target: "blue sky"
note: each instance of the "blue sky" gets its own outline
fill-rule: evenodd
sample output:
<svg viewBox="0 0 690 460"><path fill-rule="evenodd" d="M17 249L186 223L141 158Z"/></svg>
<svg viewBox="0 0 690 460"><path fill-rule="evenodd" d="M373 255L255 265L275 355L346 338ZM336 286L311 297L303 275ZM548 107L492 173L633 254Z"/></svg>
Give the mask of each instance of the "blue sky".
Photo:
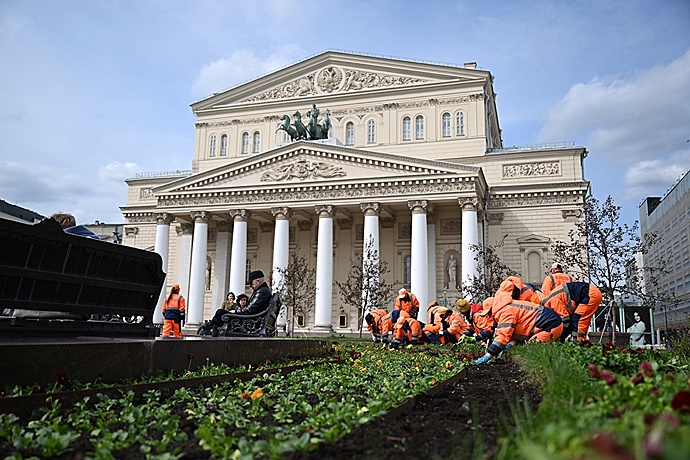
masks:
<svg viewBox="0 0 690 460"><path fill-rule="evenodd" d="M1 0L0 9L0 198L46 215L60 210L74 213L80 223L123 221L118 207L126 203L125 179L139 172L190 170L195 130L190 103L327 50L336 50L455 65L473 61L494 75L500 125L505 146L572 141L589 149L584 172L597 199L611 195L623 209L623 221L630 223L638 218L638 205L645 196L662 196L690 167L690 4L687 0L495 1L489 2L453 1L353 0L345 2L166 0Z"/></svg>

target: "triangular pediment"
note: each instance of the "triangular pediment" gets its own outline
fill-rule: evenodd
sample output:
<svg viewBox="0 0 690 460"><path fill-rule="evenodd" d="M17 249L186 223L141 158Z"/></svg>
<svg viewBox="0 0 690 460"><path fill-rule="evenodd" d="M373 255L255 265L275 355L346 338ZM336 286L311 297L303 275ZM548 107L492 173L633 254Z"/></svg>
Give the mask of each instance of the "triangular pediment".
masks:
<svg viewBox="0 0 690 460"><path fill-rule="evenodd" d="M523 246L526 245L537 245L539 246L548 245L551 241L549 237L547 237L535 234L529 234L531 235L524 236L517 239L518 243Z"/></svg>
<svg viewBox="0 0 690 460"><path fill-rule="evenodd" d="M488 77L488 72L471 68L425 63L395 59L328 51L225 91L191 105L194 111L261 102L358 92L386 88L396 88L462 81L483 81Z"/></svg>
<svg viewBox="0 0 690 460"><path fill-rule="evenodd" d="M175 194L224 193L235 190L244 192L253 190L306 188L315 187L358 187L375 183L434 182L443 183L478 177L481 168L466 165L363 150L328 143L324 141L301 141L284 145L273 150L246 158L227 165L197 174L154 188L153 192L158 196Z"/></svg>

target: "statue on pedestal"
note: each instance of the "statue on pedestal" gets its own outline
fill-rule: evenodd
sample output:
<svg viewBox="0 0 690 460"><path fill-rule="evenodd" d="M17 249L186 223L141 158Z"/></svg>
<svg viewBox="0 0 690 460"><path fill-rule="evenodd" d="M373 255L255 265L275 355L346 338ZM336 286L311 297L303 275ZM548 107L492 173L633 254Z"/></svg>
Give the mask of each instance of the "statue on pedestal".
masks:
<svg viewBox="0 0 690 460"><path fill-rule="evenodd" d="M455 289L457 285L457 261L451 253L449 258L447 266L447 270L449 278L449 282L448 284L450 289Z"/></svg>

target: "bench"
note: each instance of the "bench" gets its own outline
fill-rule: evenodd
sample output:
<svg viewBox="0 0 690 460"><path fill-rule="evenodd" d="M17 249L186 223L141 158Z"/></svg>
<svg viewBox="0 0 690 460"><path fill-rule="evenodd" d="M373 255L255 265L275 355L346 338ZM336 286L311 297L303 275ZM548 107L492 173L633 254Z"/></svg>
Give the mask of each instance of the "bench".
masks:
<svg viewBox="0 0 690 460"><path fill-rule="evenodd" d="M221 318L224 324L219 329L219 336L232 337L274 337L277 331L276 326L277 319L281 306L280 296L279 293L274 293L271 298L268 307L263 311L255 314L247 315L228 313L223 314Z"/></svg>
<svg viewBox="0 0 690 460"><path fill-rule="evenodd" d="M159 332L151 320L165 279L161 257L156 253L103 241L64 233L58 223L50 219L31 225L0 218L0 337L70 337L81 336L132 337L154 337ZM129 321L113 321L112 318L127 318ZM98 320L107 317L109 321Z"/></svg>

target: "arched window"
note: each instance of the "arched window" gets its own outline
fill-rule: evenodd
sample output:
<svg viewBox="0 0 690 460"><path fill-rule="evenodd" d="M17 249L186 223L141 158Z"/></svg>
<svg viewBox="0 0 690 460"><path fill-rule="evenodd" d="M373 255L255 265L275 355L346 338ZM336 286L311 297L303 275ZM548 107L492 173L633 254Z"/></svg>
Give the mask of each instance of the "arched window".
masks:
<svg viewBox="0 0 690 460"><path fill-rule="evenodd" d="M260 134L258 131L253 133L253 143L252 152L255 153L259 153L260 151Z"/></svg>
<svg viewBox="0 0 690 460"><path fill-rule="evenodd" d="M249 279L249 274L251 273L252 269L252 260L250 259L246 259L245 272L245 278L244 276L245 281Z"/></svg>
<svg viewBox="0 0 690 460"><path fill-rule="evenodd" d="M451 115L448 113L444 113L442 116L442 136L445 137L450 137L451 135Z"/></svg>
<svg viewBox="0 0 690 460"><path fill-rule="evenodd" d="M375 125L375 121L370 119L367 123L367 142L370 143L375 143L376 141Z"/></svg>
<svg viewBox="0 0 690 460"><path fill-rule="evenodd" d="M419 140L424 139L424 120L423 116L420 115L416 117L415 122L415 139Z"/></svg>
<svg viewBox="0 0 690 460"><path fill-rule="evenodd" d="M346 131L345 135L346 141L346 145L354 145L354 123L350 122L349 121L346 125Z"/></svg>
<svg viewBox="0 0 690 460"><path fill-rule="evenodd" d="M456 114L456 136L461 136L465 135L464 118L464 112L460 111L459 110Z"/></svg>
<svg viewBox="0 0 690 460"><path fill-rule="evenodd" d="M217 137L214 133L210 136L209 143L209 151L208 156L213 158L216 154L216 145Z"/></svg>
<svg viewBox="0 0 690 460"><path fill-rule="evenodd" d="M411 283L411 256L409 255L404 257L403 262L403 284L408 285L412 284Z"/></svg>
<svg viewBox="0 0 690 460"><path fill-rule="evenodd" d="M226 136L224 133L221 137L221 143L220 156L227 156L228 138L227 134Z"/></svg>
<svg viewBox="0 0 690 460"><path fill-rule="evenodd" d="M402 135L403 141L407 141L411 140L411 120L408 116L403 118L402 129Z"/></svg>
<svg viewBox="0 0 690 460"><path fill-rule="evenodd" d="M242 139L241 154L245 154L249 153L249 134L246 132L242 134Z"/></svg>

